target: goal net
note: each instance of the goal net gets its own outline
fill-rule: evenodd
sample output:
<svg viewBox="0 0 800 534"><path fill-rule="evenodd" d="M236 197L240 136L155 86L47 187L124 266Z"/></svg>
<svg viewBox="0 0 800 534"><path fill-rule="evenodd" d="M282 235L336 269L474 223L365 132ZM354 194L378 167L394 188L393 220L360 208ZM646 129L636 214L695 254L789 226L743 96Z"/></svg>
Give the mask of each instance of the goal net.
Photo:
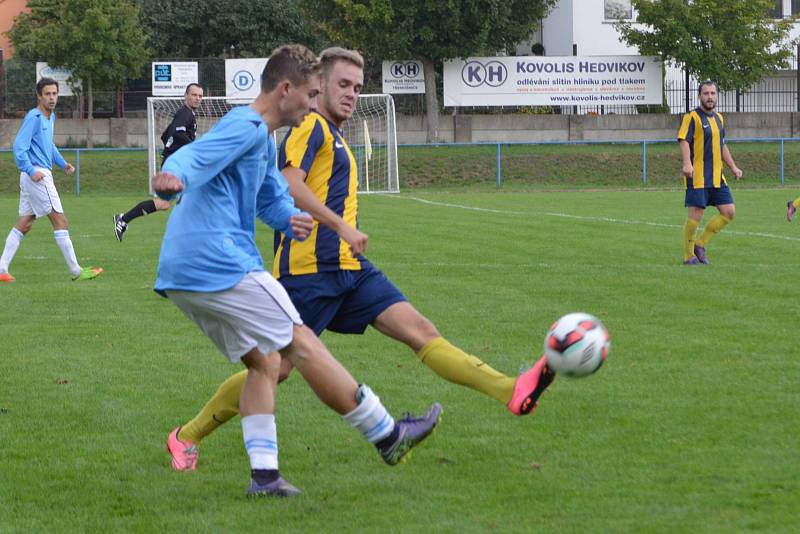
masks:
<svg viewBox="0 0 800 534"><path fill-rule="evenodd" d="M399 180L394 102L390 94L360 95L354 114L343 126L343 135L349 146L357 163L358 173L358 192L363 193L399 193ZM184 102L184 97L149 97L147 109L148 125L148 154L149 176L153 176L160 168L163 145L160 137ZM201 137L225 114L233 108L247 103L233 102L224 97L205 97L196 115L198 128L197 137ZM288 129L280 129L275 133L278 146Z"/></svg>

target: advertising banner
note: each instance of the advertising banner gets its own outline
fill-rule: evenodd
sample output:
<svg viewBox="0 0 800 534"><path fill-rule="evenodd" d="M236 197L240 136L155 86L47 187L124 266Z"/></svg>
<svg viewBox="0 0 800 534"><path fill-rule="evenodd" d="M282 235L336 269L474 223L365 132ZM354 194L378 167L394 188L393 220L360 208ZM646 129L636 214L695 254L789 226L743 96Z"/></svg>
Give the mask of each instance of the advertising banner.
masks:
<svg viewBox="0 0 800 534"><path fill-rule="evenodd" d="M640 56L535 56L523 57L510 57L469 58L465 60L452 60L444 63L444 106L498 106L521 105L542 106L565 105L617 105L662 104L662 68L660 58Z"/></svg>
<svg viewBox="0 0 800 534"><path fill-rule="evenodd" d="M254 100L258 95L260 91L260 86L261 74L268 60L267 58L246 58L242 59L225 59L226 96L230 101L239 102L249 102Z"/></svg>
<svg viewBox="0 0 800 534"><path fill-rule="evenodd" d="M382 61L383 93L392 94L416 94L425 93L423 67L420 61L412 60L407 61Z"/></svg>
<svg viewBox="0 0 800 534"><path fill-rule="evenodd" d="M59 85L59 96L73 96L73 89L80 90L81 86L80 79L73 85L68 84L67 81L72 74L72 70L61 68L52 68L45 62L36 62L36 79L37 83L41 78L51 78L56 80Z"/></svg>
<svg viewBox="0 0 800 534"><path fill-rule="evenodd" d="M185 94L186 86L192 83L198 83L199 79L197 62L152 62L152 92L153 96L182 96Z"/></svg>

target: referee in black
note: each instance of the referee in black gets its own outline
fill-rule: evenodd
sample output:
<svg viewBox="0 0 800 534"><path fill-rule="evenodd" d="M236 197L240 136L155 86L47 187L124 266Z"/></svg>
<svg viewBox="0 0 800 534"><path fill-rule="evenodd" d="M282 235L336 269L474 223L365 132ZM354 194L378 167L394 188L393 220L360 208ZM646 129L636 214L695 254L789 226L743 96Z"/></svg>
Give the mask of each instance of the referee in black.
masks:
<svg viewBox="0 0 800 534"><path fill-rule="evenodd" d="M198 83L191 83L185 88L184 104L175 114L172 121L162 134L161 139L164 145L162 153L162 165L167 158L181 147L195 141L197 128L196 113L200 106L203 96L203 89ZM156 197L141 202L127 212L114 215L114 230L117 240L121 242L129 223L136 218L158 211L168 210L171 203Z"/></svg>

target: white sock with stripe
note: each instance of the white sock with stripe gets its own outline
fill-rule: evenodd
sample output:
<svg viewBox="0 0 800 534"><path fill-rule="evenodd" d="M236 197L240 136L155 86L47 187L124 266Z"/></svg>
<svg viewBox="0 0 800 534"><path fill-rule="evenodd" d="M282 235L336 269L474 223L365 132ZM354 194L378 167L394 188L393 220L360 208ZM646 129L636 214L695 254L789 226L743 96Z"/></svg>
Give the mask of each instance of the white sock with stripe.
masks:
<svg viewBox="0 0 800 534"><path fill-rule="evenodd" d="M241 418L245 446L249 457L252 469L267 470L278 470L278 450L275 417L271 414L255 414Z"/></svg>
<svg viewBox="0 0 800 534"><path fill-rule="evenodd" d="M7 273L11 263L24 236L16 227L13 226L7 237L2 255L0 258L0 273Z"/></svg>
<svg viewBox="0 0 800 534"><path fill-rule="evenodd" d="M72 242L71 241L68 230L56 230L54 233L55 240L62 253L72 276L78 276L81 272L81 268L77 261Z"/></svg>
<svg viewBox="0 0 800 534"><path fill-rule="evenodd" d="M357 394L357 399L360 403L354 410L342 417L362 433L370 443L374 444L389 436L394 429L395 423L394 419L387 411L380 401L379 397L366 385L360 385Z"/></svg>

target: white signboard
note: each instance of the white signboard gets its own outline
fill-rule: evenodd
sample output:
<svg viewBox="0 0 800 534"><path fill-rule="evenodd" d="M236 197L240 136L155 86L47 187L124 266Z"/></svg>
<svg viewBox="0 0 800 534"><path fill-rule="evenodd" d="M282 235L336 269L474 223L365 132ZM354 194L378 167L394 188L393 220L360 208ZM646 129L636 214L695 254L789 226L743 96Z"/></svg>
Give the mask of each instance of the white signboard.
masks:
<svg viewBox="0 0 800 534"><path fill-rule="evenodd" d="M36 82L43 78L51 78L57 80L59 87L59 96L73 96L73 89L80 90L81 86L80 80L79 79L72 87L67 81L73 72L71 70L62 68L52 68L45 62L36 62Z"/></svg>
<svg viewBox="0 0 800 534"><path fill-rule="evenodd" d="M412 60L408 61L382 61L383 93L392 94L416 94L425 92L423 68L421 61Z"/></svg>
<svg viewBox="0 0 800 534"><path fill-rule="evenodd" d="M155 96L184 96L187 85L191 83L198 83L199 78L198 73L198 66L197 62L152 62L152 94Z"/></svg>
<svg viewBox="0 0 800 534"><path fill-rule="evenodd" d="M495 57L448 61L444 63L444 106L574 105L662 104L662 67L659 57L629 56L530 56L526 57Z"/></svg>
<svg viewBox="0 0 800 534"><path fill-rule="evenodd" d="M229 100L247 102L254 100L258 95L260 91L261 75L267 62L267 58L248 58L244 59L225 59L226 96Z"/></svg>

